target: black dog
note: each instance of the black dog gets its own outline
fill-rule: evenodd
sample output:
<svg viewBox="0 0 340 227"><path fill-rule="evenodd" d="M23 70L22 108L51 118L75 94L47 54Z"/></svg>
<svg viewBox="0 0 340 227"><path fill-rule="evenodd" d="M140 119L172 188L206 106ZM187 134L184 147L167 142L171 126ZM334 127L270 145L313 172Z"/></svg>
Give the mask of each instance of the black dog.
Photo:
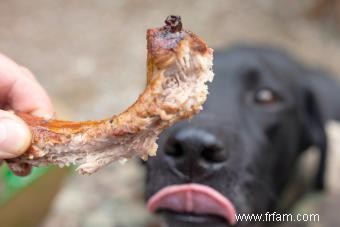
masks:
<svg viewBox="0 0 340 227"><path fill-rule="evenodd" d="M179 123L162 134L158 142L159 148L157 157L151 158L147 162L146 196L149 210L164 214L166 225L171 227L192 226L227 226L235 224L239 226L254 225L254 223L244 221L236 222L235 214L261 214L274 211L278 201L294 170L294 166L302 152L312 146L316 146L320 152L320 163L315 179L315 188L320 189L324 188L323 179L327 145L324 127L325 121L329 119L340 119L340 88L332 79L321 72L306 68L281 51L273 48L257 47L235 47L229 50L215 54L214 68L215 78L210 87L210 93L203 112L189 122Z"/></svg>

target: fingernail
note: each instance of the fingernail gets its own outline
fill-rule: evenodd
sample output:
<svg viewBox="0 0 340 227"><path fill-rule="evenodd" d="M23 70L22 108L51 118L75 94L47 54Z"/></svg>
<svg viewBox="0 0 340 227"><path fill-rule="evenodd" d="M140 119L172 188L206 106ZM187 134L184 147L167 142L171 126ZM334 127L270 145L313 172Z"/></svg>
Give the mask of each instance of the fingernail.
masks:
<svg viewBox="0 0 340 227"><path fill-rule="evenodd" d="M2 118L4 119L0 119L0 159L12 158L17 156L21 154L26 150L29 145L29 142L31 138L30 133L27 127L24 125L14 120L7 118Z"/></svg>

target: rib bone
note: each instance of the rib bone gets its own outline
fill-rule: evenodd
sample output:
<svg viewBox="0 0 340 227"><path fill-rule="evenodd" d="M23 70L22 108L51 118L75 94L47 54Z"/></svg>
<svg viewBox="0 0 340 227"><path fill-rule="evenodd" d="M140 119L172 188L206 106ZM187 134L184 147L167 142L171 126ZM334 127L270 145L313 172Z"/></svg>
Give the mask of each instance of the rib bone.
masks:
<svg viewBox="0 0 340 227"><path fill-rule="evenodd" d="M203 40L191 32L182 29L180 17L176 16L169 16L166 20L166 25L160 28L151 29L147 31L147 86L136 102L125 111L118 115L103 120L80 122L74 122L55 120L46 120L23 113L17 113L30 127L32 134L32 144L25 154L15 159L7 160L11 168L16 171L20 171L20 167L27 164L35 166L54 164L61 166L72 164L79 165L77 171L82 174L92 174L100 168L114 161L127 159L137 155L146 160L148 155L152 156L156 155L157 146L156 140L162 131L180 120L190 118L201 110L208 93L206 82L213 80L212 66L213 50L207 47Z"/></svg>

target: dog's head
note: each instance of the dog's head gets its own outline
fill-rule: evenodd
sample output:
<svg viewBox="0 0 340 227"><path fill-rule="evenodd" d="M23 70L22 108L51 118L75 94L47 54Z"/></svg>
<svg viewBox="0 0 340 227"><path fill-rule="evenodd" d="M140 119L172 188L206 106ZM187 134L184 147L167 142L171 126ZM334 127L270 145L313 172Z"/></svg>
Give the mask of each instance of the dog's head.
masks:
<svg viewBox="0 0 340 227"><path fill-rule="evenodd" d="M294 169L294 165L301 153L310 146L317 146L321 152L319 169L315 184L317 188L322 188L326 145L326 137L324 129L325 119L340 117L339 110L333 105L337 98L334 94L340 90L329 78L317 75L321 73L305 68L280 51L268 48L238 47L215 55L214 70L215 78L210 87L210 93L203 112L189 122L182 122L167 130L159 139L158 157L150 158L147 163L146 197L148 201L148 207L151 211L163 213L168 226L223 226L236 224L235 213L265 213L273 210L279 197ZM250 223L243 222L238 224L245 225Z"/></svg>

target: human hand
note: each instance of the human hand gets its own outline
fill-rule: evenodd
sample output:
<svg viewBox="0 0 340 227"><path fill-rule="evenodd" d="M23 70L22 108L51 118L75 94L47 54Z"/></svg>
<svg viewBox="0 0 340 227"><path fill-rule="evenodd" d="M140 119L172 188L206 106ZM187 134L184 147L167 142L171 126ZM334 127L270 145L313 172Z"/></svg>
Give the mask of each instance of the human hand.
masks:
<svg viewBox="0 0 340 227"><path fill-rule="evenodd" d="M51 118L54 113L52 104L47 94L29 70L17 64L5 56L0 53L0 160L12 158L19 156L27 150L31 141L31 133L26 123L10 111L6 111L3 109L8 109L16 111L28 113L45 118ZM15 173L18 175L27 175L31 169L28 165L22 173Z"/></svg>

